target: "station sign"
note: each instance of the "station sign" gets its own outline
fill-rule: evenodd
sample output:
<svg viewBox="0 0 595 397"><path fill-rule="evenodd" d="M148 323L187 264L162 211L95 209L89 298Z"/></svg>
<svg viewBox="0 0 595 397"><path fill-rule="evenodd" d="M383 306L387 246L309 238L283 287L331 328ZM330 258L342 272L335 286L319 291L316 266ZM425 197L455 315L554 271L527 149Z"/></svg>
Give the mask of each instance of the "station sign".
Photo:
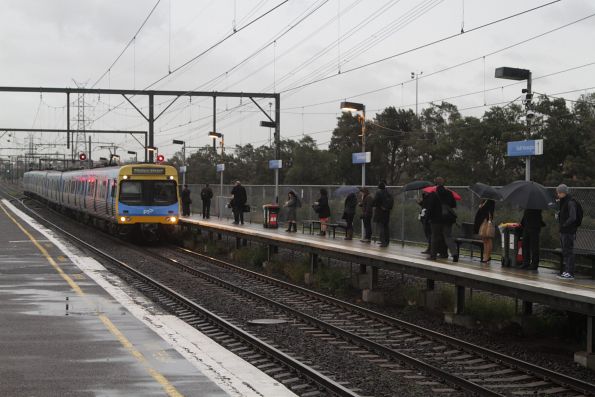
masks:
<svg viewBox="0 0 595 397"><path fill-rule="evenodd" d="M543 139L539 139L535 140L513 141L507 143L507 155L511 157L522 157L538 155L543 155Z"/></svg>
<svg viewBox="0 0 595 397"><path fill-rule="evenodd" d="M186 166L180 166L179 170L181 173L185 173L187 168Z"/></svg>
<svg viewBox="0 0 595 397"><path fill-rule="evenodd" d="M370 163L371 161L371 152L355 152L357 153L352 153L352 164L361 164Z"/></svg>
<svg viewBox="0 0 595 397"><path fill-rule="evenodd" d="M216 171L219 172L223 172L225 169L225 164L217 164L216 167Z"/></svg>
<svg viewBox="0 0 595 397"><path fill-rule="evenodd" d="M269 169L282 169L282 160L269 160Z"/></svg>

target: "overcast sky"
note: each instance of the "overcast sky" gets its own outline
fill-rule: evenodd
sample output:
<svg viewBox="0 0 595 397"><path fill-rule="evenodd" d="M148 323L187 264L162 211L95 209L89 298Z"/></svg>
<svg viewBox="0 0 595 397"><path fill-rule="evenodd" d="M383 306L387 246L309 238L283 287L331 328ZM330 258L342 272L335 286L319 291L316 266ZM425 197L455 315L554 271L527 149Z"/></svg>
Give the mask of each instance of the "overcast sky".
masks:
<svg viewBox="0 0 595 397"><path fill-rule="evenodd" d="M117 88L254 92L279 92L281 96L281 135L295 139L310 134L322 147L326 147L340 112L339 102L345 99L366 104L368 119L389 105L415 109L415 81L410 78L411 72L419 73L419 109L446 98L459 107L464 115L479 116L492 105L510 102L518 98L525 83L494 79L494 69L500 66L522 67L533 71L533 91L572 99L595 90L595 0L563 0L516 17L510 16L549 3L545 0L287 0L161 0L134 41L134 35L155 5L157 0L0 0L0 86ZM5 148L22 147L30 142L28 133L2 133L1 128L66 128L66 94L1 93L0 104L0 157L24 152ZM171 139L185 140L190 148L210 144L207 134L212 128L212 98L182 98L175 102L156 123L156 147L169 158L178 148ZM225 135L226 146L251 143L258 146L269 142L269 129L258 126L265 118L249 100L219 98L217 105L217 130ZM147 130L147 122L121 96L89 95L84 96L85 128ZM123 156L126 150L141 151L141 147L132 137L121 135L93 135L93 159L109 154L98 146L114 144ZM41 153L65 152L65 134L34 133L34 141ZM77 126L77 96L71 96L71 126ZM147 98L139 96L132 99L136 106L147 113ZM159 113L174 98L162 97L156 99ZM260 100L261 106L268 112L271 100ZM110 69L114 61L132 39L130 46ZM277 9L249 24L281 3ZM496 20L505 20L474 30ZM178 67L198 56L184 68ZM230 34L228 39L208 50ZM451 39L430 44L454 35Z"/></svg>

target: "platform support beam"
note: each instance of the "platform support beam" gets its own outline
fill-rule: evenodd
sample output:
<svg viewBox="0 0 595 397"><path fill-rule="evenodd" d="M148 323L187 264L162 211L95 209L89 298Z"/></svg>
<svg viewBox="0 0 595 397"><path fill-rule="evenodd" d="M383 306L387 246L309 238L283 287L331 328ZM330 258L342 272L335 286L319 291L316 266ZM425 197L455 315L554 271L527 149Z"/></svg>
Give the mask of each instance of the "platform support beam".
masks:
<svg viewBox="0 0 595 397"><path fill-rule="evenodd" d="M316 273L318 266L318 254L314 253L310 253L310 273L312 274Z"/></svg>
<svg viewBox="0 0 595 397"><path fill-rule="evenodd" d="M235 247L236 249L240 249L241 247L241 243L242 239L240 237L236 237L235 242L236 242Z"/></svg>
<svg viewBox="0 0 595 397"><path fill-rule="evenodd" d="M435 288L435 281L432 279L426 279L426 291L433 291Z"/></svg>
<svg viewBox="0 0 595 397"><path fill-rule="evenodd" d="M587 316L586 351L575 352L574 357L574 361L580 365L591 369L595 369L595 355L593 351L595 345L594 320L594 316Z"/></svg>
<svg viewBox="0 0 595 397"><path fill-rule="evenodd" d="M465 286L455 285L455 302L454 313L457 314L463 314L465 310Z"/></svg>
<svg viewBox="0 0 595 397"><path fill-rule="evenodd" d="M529 301L523 301L522 304L522 315L525 316L529 316L533 314L533 303Z"/></svg>
<svg viewBox="0 0 595 397"><path fill-rule="evenodd" d="M370 290L376 290L378 286L378 273L379 269L375 266L371 266L371 270L368 274L368 285Z"/></svg>
<svg viewBox="0 0 595 397"><path fill-rule="evenodd" d="M366 274L366 265L364 264L360 264L359 267L359 274Z"/></svg>

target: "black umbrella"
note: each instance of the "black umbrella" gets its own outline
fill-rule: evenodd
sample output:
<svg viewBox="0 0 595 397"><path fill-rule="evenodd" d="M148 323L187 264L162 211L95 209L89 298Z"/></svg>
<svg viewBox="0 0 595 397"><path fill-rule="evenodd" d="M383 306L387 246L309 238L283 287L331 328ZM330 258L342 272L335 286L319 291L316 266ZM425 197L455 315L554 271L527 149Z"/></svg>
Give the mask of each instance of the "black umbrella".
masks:
<svg viewBox="0 0 595 397"><path fill-rule="evenodd" d="M501 188L500 192L502 196L502 201L519 206L520 208L527 209L545 209L552 208L554 201L552 196L545 187L535 182L529 181L516 181Z"/></svg>
<svg viewBox="0 0 595 397"><path fill-rule="evenodd" d="M403 186L403 191L417 190L422 189L429 186L433 186L434 184L430 182L426 181L413 181Z"/></svg>
<svg viewBox="0 0 595 397"><path fill-rule="evenodd" d="M346 196L352 193L357 193L359 190L359 188L355 186L348 186L342 185L333 191L332 196L335 197L339 197Z"/></svg>
<svg viewBox="0 0 595 397"><path fill-rule="evenodd" d="M500 192L494 188L490 186L483 183L478 182L471 186L470 185L470 190L479 197L484 199L497 200L501 200L502 196Z"/></svg>

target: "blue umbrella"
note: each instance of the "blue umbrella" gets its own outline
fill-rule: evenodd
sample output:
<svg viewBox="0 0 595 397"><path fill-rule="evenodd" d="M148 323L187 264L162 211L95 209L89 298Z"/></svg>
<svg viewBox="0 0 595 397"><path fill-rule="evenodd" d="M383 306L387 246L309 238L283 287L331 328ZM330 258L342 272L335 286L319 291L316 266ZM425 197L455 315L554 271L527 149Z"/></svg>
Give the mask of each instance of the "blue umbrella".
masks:
<svg viewBox="0 0 595 397"><path fill-rule="evenodd" d="M346 196L352 193L357 193L359 190L359 188L354 186L341 186L339 187L333 191L333 196L337 197Z"/></svg>

